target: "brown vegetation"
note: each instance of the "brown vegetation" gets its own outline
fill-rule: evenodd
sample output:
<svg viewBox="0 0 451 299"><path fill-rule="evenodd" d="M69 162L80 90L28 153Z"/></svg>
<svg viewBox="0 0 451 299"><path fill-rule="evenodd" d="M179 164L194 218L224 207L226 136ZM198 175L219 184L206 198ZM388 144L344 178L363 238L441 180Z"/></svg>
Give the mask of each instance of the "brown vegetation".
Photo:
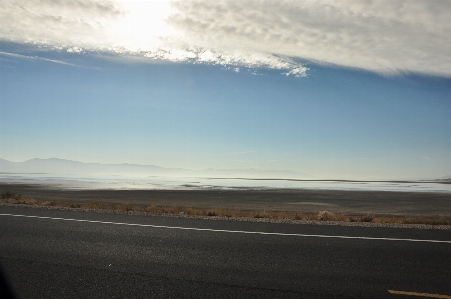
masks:
<svg viewBox="0 0 451 299"><path fill-rule="evenodd" d="M181 215L207 217L238 218L256 218L276 220L299 220L351 222L393 223L402 224L451 225L451 218L427 217L415 217L393 216L389 217L377 216L369 214L363 215L351 215L339 214L324 210L315 214L309 213L281 211L272 210L272 211L235 210L225 209L204 209L192 207L160 206L153 205L147 206L134 206L127 203L118 205L110 204L61 202L59 201L48 201L25 198L10 191L8 191L0 195L0 203L19 205L44 206L76 209L95 210L107 210L121 212L130 212L154 214L160 214Z"/></svg>

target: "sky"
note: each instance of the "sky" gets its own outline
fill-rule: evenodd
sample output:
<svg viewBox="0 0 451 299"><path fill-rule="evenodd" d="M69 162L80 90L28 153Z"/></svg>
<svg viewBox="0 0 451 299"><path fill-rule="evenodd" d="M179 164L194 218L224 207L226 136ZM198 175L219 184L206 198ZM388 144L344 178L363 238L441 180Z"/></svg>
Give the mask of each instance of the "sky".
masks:
<svg viewBox="0 0 451 299"><path fill-rule="evenodd" d="M172 1L6 0L0 9L0 158L18 162L34 158L60 158L84 162L145 164L172 168L203 169L207 168L289 170L307 174L317 179L390 179L439 178L451 174L451 26L451 1L408 0L388 1L229 1Z"/></svg>

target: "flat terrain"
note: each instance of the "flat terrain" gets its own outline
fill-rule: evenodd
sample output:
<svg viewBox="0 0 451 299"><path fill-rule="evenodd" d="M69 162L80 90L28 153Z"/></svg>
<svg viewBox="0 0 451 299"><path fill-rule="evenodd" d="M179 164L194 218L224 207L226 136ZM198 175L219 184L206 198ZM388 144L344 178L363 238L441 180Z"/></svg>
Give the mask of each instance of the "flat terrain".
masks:
<svg viewBox="0 0 451 299"><path fill-rule="evenodd" d="M152 205L206 208L219 208L249 210L275 210L309 212L315 213L321 210L327 210L351 215L371 213L377 215L445 216L451 217L451 193L441 193L423 192L419 193L405 192L355 191L307 190L300 189L241 190L69 190L46 185L17 184L10 184L0 183L0 194L6 191L13 191L25 197L43 200L56 201L65 201L79 203L125 204L148 206Z"/></svg>
<svg viewBox="0 0 451 299"><path fill-rule="evenodd" d="M302 225L225 221L118 214L0 206L0 263L7 278L19 298L276 298L413 298L409 296L391 294L390 291L451 295L451 238L449 231L405 229Z"/></svg>

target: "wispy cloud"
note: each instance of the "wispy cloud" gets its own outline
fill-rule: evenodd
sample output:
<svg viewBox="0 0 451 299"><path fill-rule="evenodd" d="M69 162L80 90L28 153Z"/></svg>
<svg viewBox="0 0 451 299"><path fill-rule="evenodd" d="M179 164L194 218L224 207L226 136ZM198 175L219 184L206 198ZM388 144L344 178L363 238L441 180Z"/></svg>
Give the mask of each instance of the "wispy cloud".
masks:
<svg viewBox="0 0 451 299"><path fill-rule="evenodd" d="M74 64L73 64L58 60L44 58L36 56L29 56L20 54L4 52L0 51L0 55L13 57L23 59L29 59L46 61L54 63L66 65L71 66L78 66Z"/></svg>
<svg viewBox="0 0 451 299"><path fill-rule="evenodd" d="M275 68L287 75L306 76L308 69L301 61L310 61L362 69L385 74L413 72L451 77L451 1L409 0L385 1L355 0L346 1L326 0L295 1L227 0L205 1L196 0L174 1L147 1L79 0L75 1L49 0L36 1L32 0L15 1L7 0L0 9L0 40L54 45L70 51L79 50L109 51L123 55L141 55L153 59L226 65L232 68Z"/></svg>

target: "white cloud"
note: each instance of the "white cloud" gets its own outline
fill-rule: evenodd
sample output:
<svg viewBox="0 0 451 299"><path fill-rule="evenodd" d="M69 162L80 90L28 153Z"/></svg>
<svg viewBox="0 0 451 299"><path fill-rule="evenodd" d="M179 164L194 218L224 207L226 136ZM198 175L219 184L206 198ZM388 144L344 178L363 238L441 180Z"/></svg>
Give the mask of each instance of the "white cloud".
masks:
<svg viewBox="0 0 451 299"><path fill-rule="evenodd" d="M265 68L277 69L286 75L305 76L308 70L299 60L307 60L363 69L385 74L413 72L451 77L451 1L411 0L383 1L357 0L344 1L326 0L295 1L227 0L203 1L198 0L170 1L56 0L7 0L0 9L0 40L37 43L59 47L69 51L111 51L115 53L141 55L155 59L226 65L234 67Z"/></svg>
<svg viewBox="0 0 451 299"><path fill-rule="evenodd" d="M70 48L69 49L68 47L67 52L72 53L81 53L83 52L83 48L77 47L72 47Z"/></svg>
<svg viewBox="0 0 451 299"><path fill-rule="evenodd" d="M225 51L237 47L258 53L267 53L359 68L382 73L415 72L451 76L451 34L451 1L400 0L394 1L270 1L246 0L248 1L219 0L217 1L180 1L174 5L179 9L168 20L188 37L189 35L194 44L204 47L211 47Z"/></svg>

